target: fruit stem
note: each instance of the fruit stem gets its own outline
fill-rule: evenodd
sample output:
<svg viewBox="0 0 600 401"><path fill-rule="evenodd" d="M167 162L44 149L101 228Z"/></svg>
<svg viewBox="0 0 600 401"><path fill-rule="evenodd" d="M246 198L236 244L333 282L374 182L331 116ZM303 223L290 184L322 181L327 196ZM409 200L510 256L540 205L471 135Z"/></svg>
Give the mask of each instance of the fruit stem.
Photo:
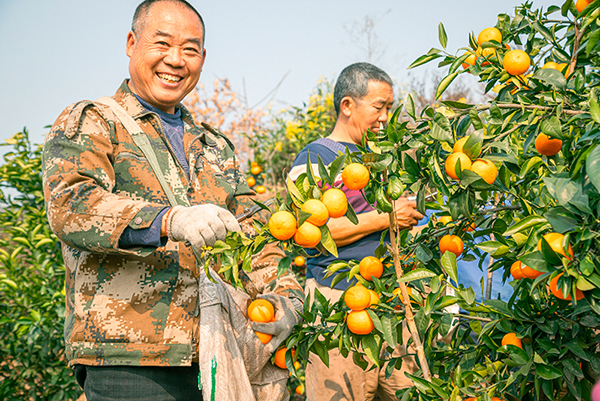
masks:
<svg viewBox="0 0 600 401"><path fill-rule="evenodd" d="M413 311L411 306L406 284L403 282L398 281L399 287L402 295L402 302L404 305L406 314L405 316L413 341L415 350L417 354L423 375L424 380L431 381L431 376L430 371L425 354L423 345L421 340L415 323ZM392 205L392 212L388 213L390 225L390 241L392 248L392 253L396 274L398 280L403 276L399 255L398 245L396 237L396 232L397 228L394 216L396 207L394 201L389 199ZM387 182L388 179L387 170L384 170L383 175L383 183Z"/></svg>

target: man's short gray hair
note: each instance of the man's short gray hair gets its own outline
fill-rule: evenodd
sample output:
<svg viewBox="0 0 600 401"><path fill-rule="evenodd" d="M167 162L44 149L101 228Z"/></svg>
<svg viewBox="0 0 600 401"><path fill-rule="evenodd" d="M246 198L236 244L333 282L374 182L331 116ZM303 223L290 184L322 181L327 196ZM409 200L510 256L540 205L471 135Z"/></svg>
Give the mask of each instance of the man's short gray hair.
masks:
<svg viewBox="0 0 600 401"><path fill-rule="evenodd" d="M359 100L368 94L368 81L384 82L393 87L393 82L387 73L381 69L369 63L363 62L358 62L350 65L343 69L336 82L334 89L334 99L333 99L336 115L340 113L341 102L344 97L348 96L356 100Z"/></svg>
<svg viewBox="0 0 600 401"><path fill-rule="evenodd" d="M134 13L131 29L137 37L144 28L151 8L155 3L164 2L164 1L174 3L186 8L194 12L200 20L202 27L202 46L204 49L205 35L205 24L201 15L188 1L184 0L145 0L138 5Z"/></svg>

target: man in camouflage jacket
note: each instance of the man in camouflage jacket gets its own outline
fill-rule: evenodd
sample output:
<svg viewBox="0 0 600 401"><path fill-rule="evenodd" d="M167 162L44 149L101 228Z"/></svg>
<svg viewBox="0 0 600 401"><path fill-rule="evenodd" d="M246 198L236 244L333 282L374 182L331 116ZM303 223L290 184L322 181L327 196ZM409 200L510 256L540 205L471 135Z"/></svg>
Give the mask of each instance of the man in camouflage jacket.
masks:
<svg viewBox="0 0 600 401"><path fill-rule="evenodd" d="M100 102L82 101L67 107L56 121L44 144L43 167L44 188L49 224L62 242L66 271L66 306L65 335L67 356L89 400L110 396L127 399L148 390L156 400L202 399L197 387L198 363L203 351L197 347L201 317L200 300L207 297L198 291L203 282L214 286L197 266L193 251L224 237L227 231L241 229L233 216L254 205L250 199L253 193L247 185L231 144L225 136L209 127L197 127L190 114L179 102L196 86L204 60L204 23L195 9L183 0L146 0L138 7L127 41L131 80L125 80L112 98L135 120L149 141L166 181L184 206L172 206L145 154L135 143L112 107ZM275 247L266 247L262 255L254 256L251 277L259 291L271 290L270 299L276 306L276 320L273 324L274 339L299 321L296 311L299 302L290 302L290 298L303 299L302 289L291 275L275 280L277 264L283 253ZM229 325L245 306L231 305L225 293L222 308L205 315ZM180 130L174 130L165 120L178 113ZM270 353L284 337L263 348ZM145 367L151 367L152 371L139 379ZM243 333L252 333L251 326L246 323ZM233 327L234 334L240 338L240 328ZM116 382L122 387L110 388Z"/></svg>

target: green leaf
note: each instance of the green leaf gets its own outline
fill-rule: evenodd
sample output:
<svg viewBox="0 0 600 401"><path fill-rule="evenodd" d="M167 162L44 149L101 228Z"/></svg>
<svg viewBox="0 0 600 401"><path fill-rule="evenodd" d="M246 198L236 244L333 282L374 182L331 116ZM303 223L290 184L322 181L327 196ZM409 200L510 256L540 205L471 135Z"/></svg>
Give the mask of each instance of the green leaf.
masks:
<svg viewBox="0 0 600 401"><path fill-rule="evenodd" d="M432 138L441 141L449 142L449 143L453 142L452 132L450 123L447 117L440 113L435 112L434 117L430 134Z"/></svg>
<svg viewBox="0 0 600 401"><path fill-rule="evenodd" d="M530 215L513 225L502 234L503 237L511 236L515 234L526 230L532 227L542 224L547 223L546 219L542 217L534 215Z"/></svg>
<svg viewBox="0 0 600 401"><path fill-rule="evenodd" d="M546 261L543 256L542 252L538 251L534 251L523 255L518 258L522 263L538 271L544 272L548 271Z"/></svg>
<svg viewBox="0 0 600 401"><path fill-rule="evenodd" d="M398 282L408 282L436 276L437 275L429 270L423 268L419 268L411 271L404 275L400 278L399 277Z"/></svg>
<svg viewBox="0 0 600 401"><path fill-rule="evenodd" d="M391 348L396 348L397 344L396 338L394 334L393 326L392 321L390 317L384 315L380 319L384 339L388 344Z"/></svg>
<svg viewBox="0 0 600 401"><path fill-rule="evenodd" d="M496 241L485 241L476 245L477 248L495 257L501 256L505 254L509 251L509 247L500 242Z"/></svg>
<svg viewBox="0 0 600 401"><path fill-rule="evenodd" d="M566 88L567 81L566 80L562 73L554 69L539 69L534 73L533 78L539 79L539 80L548 84L555 87L556 89L563 90Z"/></svg>
<svg viewBox="0 0 600 401"><path fill-rule="evenodd" d="M381 344L378 344L375 340L374 335L365 335L361 340L362 349L370 360L378 367L381 365L379 359Z"/></svg>
<svg viewBox="0 0 600 401"><path fill-rule="evenodd" d="M421 261L421 262L426 263L432 259L433 255L430 249L426 247L422 244L419 244L416 249L415 254L416 258Z"/></svg>
<svg viewBox="0 0 600 401"><path fill-rule="evenodd" d="M411 94L410 93L407 95L406 104L406 109L409 116L416 120L416 118L414 100Z"/></svg>
<svg viewBox="0 0 600 401"><path fill-rule="evenodd" d="M562 377L562 374L560 370L549 365L539 364L535 364L536 373L543 379L548 380L553 380Z"/></svg>
<svg viewBox="0 0 600 401"><path fill-rule="evenodd" d="M538 21L537 20L532 23L532 27L541 34L548 41L552 43L556 43L556 41L550 30L543 25Z"/></svg>
<svg viewBox="0 0 600 401"><path fill-rule="evenodd" d="M368 153L362 155L362 160L364 165L370 168L371 172L374 173L380 172L384 170L391 164L393 160L393 156L390 154L384 154Z"/></svg>
<svg viewBox="0 0 600 401"><path fill-rule="evenodd" d="M438 32L439 40L441 45L444 49L445 51L447 44L447 36L446 32L442 23L440 22L438 26Z"/></svg>
<svg viewBox="0 0 600 401"><path fill-rule="evenodd" d="M592 183L596 189L596 190L600 192L600 146L597 146L588 157L586 161L586 172L589 179Z"/></svg>
<svg viewBox="0 0 600 401"><path fill-rule="evenodd" d="M334 241L327 225L324 225L319 227L319 228L321 232L321 243L326 250L335 257L337 258L338 256L337 247Z"/></svg>
<svg viewBox="0 0 600 401"><path fill-rule="evenodd" d="M427 63L438 58L443 57L442 55L438 54L427 54L429 55L425 55L421 56L410 65L407 69L411 69L416 67Z"/></svg>
<svg viewBox="0 0 600 401"><path fill-rule="evenodd" d="M473 107L473 105L467 103L452 101L449 100L440 102L448 107L457 109L461 110L465 110Z"/></svg>
<svg viewBox="0 0 600 401"><path fill-rule="evenodd" d="M555 207L550 210L544 214L544 216L550 224L554 231L562 233L566 232L571 231L579 224L579 220L571 213L564 207Z"/></svg>
<svg viewBox="0 0 600 401"><path fill-rule="evenodd" d="M346 156L345 154L341 154L330 164L329 169L329 175L331 183L335 182L336 177L342 172L346 160Z"/></svg>
<svg viewBox="0 0 600 401"><path fill-rule="evenodd" d="M560 120L555 116L551 116L550 118L543 120L540 124L540 128L543 133L551 137L562 139L562 128Z"/></svg>
<svg viewBox="0 0 600 401"><path fill-rule="evenodd" d="M453 252L446 251L442 256L441 260L441 264L448 276L453 280L455 284L458 283L458 276L456 260L456 256Z"/></svg>
<svg viewBox="0 0 600 401"><path fill-rule="evenodd" d="M435 95L436 100L440 98L443 93L446 89L458 75L459 73L460 72L455 72L447 76L441 81L436 90L436 97Z"/></svg>
<svg viewBox="0 0 600 401"><path fill-rule="evenodd" d="M318 159L317 161L318 163L318 168L319 174L322 180L326 180L324 181L331 186L335 185L334 184L334 179L332 179L329 175L328 171L323 162L320 156L321 155L317 155ZM324 186L324 183L322 183L322 186Z"/></svg>

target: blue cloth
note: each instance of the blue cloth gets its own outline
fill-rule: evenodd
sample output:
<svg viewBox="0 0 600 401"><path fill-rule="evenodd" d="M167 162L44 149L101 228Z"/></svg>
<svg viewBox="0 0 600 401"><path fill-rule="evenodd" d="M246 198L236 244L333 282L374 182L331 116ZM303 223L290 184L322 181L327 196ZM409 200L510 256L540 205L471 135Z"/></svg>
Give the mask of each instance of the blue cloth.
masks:
<svg viewBox="0 0 600 401"><path fill-rule="evenodd" d="M315 257L307 258L307 267L306 278L313 278L320 284L330 287L335 276L324 278L325 270L329 264L336 260L343 260L348 261L352 259L359 260L367 256L373 256L376 249L379 245L382 232L377 232L366 236L355 242L346 246L338 247L338 258L328 253L317 256L318 251L307 249L308 254ZM317 155L320 156L324 164L328 165L335 160L338 156L337 152L322 144L325 143L321 140L308 145L297 155L289 175L294 179L301 173L306 172L307 155L310 153L311 164L317 165ZM344 187L341 189L345 192L349 202L353 207L357 215L374 210L366 201L360 191L353 191ZM349 287L352 283L345 279L335 286L336 289L344 290ZM350 143L340 143L349 148L350 152L358 151L357 145ZM385 239L389 243L389 234ZM314 167L313 171L318 171Z"/></svg>

